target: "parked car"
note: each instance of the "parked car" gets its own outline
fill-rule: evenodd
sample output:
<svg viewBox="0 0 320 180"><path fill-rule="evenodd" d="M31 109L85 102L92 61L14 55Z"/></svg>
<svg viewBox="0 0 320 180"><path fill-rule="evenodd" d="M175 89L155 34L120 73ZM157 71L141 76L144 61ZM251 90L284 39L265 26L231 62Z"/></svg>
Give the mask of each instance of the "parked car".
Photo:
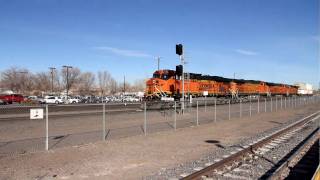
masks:
<svg viewBox="0 0 320 180"><path fill-rule="evenodd" d="M79 99L68 96L69 97L63 97L62 99L64 103L69 104L73 104L81 102L79 100Z"/></svg>
<svg viewBox="0 0 320 180"><path fill-rule="evenodd" d="M28 99L36 103L43 104L45 103L45 100L43 98L35 96L29 96Z"/></svg>
<svg viewBox="0 0 320 180"><path fill-rule="evenodd" d="M53 96L46 96L44 99L45 103L50 104L59 104L64 103L63 99L61 97Z"/></svg>
<svg viewBox="0 0 320 180"><path fill-rule="evenodd" d="M0 95L0 99L5 101L9 104L16 103L20 103L24 101L24 97L22 95L18 94L11 94L9 95Z"/></svg>
<svg viewBox="0 0 320 180"><path fill-rule="evenodd" d="M139 102L139 99L135 97L129 96L125 96L124 98L123 96L123 101L126 102Z"/></svg>
<svg viewBox="0 0 320 180"><path fill-rule="evenodd" d="M0 99L0 105L4 105L8 104L7 101Z"/></svg>

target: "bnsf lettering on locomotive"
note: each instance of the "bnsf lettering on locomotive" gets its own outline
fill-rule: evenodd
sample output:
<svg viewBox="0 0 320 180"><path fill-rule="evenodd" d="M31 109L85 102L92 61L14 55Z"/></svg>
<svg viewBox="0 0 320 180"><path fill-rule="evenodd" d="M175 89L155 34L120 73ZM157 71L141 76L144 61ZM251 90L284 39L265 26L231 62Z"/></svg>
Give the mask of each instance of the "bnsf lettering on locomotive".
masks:
<svg viewBox="0 0 320 180"><path fill-rule="evenodd" d="M212 84L201 84L199 88L201 90L207 90L212 88L213 87Z"/></svg>

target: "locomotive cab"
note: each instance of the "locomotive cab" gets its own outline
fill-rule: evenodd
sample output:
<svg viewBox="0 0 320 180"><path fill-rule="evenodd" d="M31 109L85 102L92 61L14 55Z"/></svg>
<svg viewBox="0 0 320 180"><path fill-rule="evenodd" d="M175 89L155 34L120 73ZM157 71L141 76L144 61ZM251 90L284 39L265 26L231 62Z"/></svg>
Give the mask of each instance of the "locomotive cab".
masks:
<svg viewBox="0 0 320 180"><path fill-rule="evenodd" d="M159 97L157 98L173 94L174 90L174 88L170 86L173 83L170 81L175 81L175 71L171 70L158 70L153 73L153 77L147 81L146 86L146 92L145 92L147 97L149 96L152 98L154 98L154 96Z"/></svg>
<svg viewBox="0 0 320 180"><path fill-rule="evenodd" d="M175 78L175 71L171 70L157 70L159 71L155 71L153 75L153 78L159 78L157 79L167 80L173 77Z"/></svg>

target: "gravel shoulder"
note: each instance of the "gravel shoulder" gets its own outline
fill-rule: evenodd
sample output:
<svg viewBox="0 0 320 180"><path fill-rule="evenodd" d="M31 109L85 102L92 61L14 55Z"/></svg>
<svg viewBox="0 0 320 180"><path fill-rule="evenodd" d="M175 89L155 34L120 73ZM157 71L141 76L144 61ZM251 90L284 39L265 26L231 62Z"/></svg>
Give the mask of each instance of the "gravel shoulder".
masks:
<svg viewBox="0 0 320 180"><path fill-rule="evenodd" d="M251 117L247 117L221 121L214 123L201 125L197 127L183 128L176 131L167 131L151 134L147 136L137 136L100 142L79 146L68 147L51 150L48 152L38 152L19 155L14 154L10 155L0 156L0 179L52 179L50 178L62 179L140 179L145 176L157 173L161 170L178 166L186 162L194 161L213 152L237 143L244 139L251 137L276 127L288 121L298 120L302 117L319 110L319 104L312 104L299 109L289 109L271 113L256 114ZM208 140L216 143L207 143Z"/></svg>

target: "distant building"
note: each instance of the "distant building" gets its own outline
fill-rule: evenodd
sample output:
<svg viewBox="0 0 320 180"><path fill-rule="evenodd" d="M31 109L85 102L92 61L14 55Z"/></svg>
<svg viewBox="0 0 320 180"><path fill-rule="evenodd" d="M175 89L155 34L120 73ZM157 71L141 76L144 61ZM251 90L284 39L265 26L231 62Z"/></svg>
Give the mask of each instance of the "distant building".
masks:
<svg viewBox="0 0 320 180"><path fill-rule="evenodd" d="M312 95L313 93L313 86L311 84L305 83L296 83L293 85L298 86L298 94L301 95Z"/></svg>

